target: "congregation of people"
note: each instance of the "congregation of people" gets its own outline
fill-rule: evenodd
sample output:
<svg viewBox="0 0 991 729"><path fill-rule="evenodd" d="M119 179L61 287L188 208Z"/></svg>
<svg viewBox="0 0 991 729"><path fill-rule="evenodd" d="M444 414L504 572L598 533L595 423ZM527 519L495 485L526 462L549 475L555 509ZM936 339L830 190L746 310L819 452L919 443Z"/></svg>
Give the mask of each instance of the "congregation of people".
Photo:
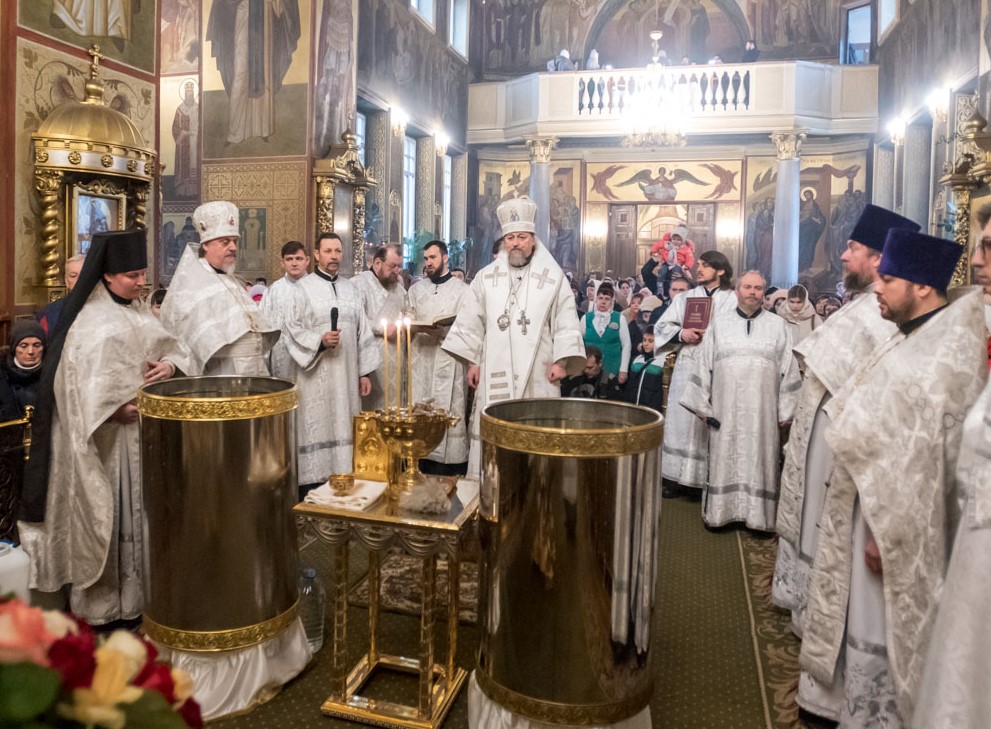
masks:
<svg viewBox="0 0 991 729"><path fill-rule="evenodd" d="M409 402L431 403L463 418L421 464L424 473L480 477L479 415L487 405L511 399L564 396L614 400L653 409L665 415L661 484L664 497L697 501L706 529L746 528L778 539L772 600L791 613L794 632L802 639L797 703L803 710L846 727L978 727L991 712L991 694L981 684L991 665L983 608L991 597L986 574L991 536L991 390L985 387L991 350L991 209L985 210L971 259L978 287L949 288L963 251L955 242L924 235L911 220L869 204L843 252L843 293L814 299L802 284L774 289L758 270L736 274L727 255L715 250L697 251L684 226L675 227L653 246L640 272L590 272L584 279L562 269L536 234L536 204L520 196L498 206L502 234L491 262L470 277L451 268L444 241L427 243L418 277L405 270L401 247L386 245L376 249L366 270L344 277L345 244L335 233L321 233L311 245L290 241L281 248L282 278L245 283L237 277L239 211L231 202L207 202L192 215L200 241L186 248L168 289L147 293L147 240L143 230L97 234L88 253L66 262L67 296L13 328L0 384L2 419L20 418L31 406L34 444L20 493L19 534L31 561L31 588L98 626L139 619L142 606L142 512L136 392L142 385L181 375L276 376L298 387L297 441L299 498L337 474L352 472L353 416L388 406L389 373L398 367L397 320L411 319ZM689 324L701 301L709 321Z"/></svg>

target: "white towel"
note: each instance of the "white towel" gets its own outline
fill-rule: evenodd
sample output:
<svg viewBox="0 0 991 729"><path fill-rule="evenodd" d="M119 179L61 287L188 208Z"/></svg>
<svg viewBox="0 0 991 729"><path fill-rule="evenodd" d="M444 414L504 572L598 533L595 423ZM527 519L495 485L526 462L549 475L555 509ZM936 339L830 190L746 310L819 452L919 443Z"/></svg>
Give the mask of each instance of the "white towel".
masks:
<svg viewBox="0 0 991 729"><path fill-rule="evenodd" d="M328 482L308 492L303 502L332 508L355 511L362 511L368 509L380 498L387 488L387 483L375 481L356 479L354 491L344 496L337 496Z"/></svg>

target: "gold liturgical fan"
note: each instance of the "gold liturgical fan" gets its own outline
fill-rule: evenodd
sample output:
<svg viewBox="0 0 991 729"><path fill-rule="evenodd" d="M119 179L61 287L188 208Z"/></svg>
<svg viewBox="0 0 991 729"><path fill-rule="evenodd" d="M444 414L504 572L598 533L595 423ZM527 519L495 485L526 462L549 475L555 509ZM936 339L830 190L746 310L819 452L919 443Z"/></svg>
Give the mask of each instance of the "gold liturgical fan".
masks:
<svg viewBox="0 0 991 729"><path fill-rule="evenodd" d="M47 289L47 299L58 298L63 288L62 276L66 259L87 250L93 234L104 231L146 227L147 204L156 169L156 153L146 143L137 127L126 115L107 106L104 101L104 85L99 75L100 49L96 44L88 51L92 58L83 101L70 101L55 107L32 137L35 165L35 185L40 197L41 234L38 285Z"/></svg>

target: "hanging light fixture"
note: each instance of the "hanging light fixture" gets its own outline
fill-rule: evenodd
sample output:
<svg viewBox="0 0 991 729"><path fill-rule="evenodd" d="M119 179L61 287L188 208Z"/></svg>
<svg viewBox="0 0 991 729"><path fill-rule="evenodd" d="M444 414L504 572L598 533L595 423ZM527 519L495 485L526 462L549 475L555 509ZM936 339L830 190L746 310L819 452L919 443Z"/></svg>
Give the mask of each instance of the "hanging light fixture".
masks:
<svg viewBox="0 0 991 729"><path fill-rule="evenodd" d="M660 60L661 56L660 41L663 36L662 30L656 29L650 32L652 58L644 74L638 74L635 81L636 87L630 94L630 103L624 115L629 123L629 130L622 140L624 147L651 148L674 146L684 146L687 142L685 131L685 119L687 115L689 94L687 83L682 83L672 74L668 74ZM659 7L655 2L655 28L659 28Z"/></svg>

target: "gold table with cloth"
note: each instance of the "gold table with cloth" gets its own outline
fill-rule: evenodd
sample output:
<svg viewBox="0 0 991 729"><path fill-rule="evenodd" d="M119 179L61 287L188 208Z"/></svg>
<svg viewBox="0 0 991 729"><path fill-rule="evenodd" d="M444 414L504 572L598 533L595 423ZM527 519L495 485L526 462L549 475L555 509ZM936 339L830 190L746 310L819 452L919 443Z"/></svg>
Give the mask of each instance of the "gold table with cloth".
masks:
<svg viewBox="0 0 991 729"><path fill-rule="evenodd" d="M305 503L295 505L300 528L306 536L313 535L334 547L331 582L333 590L331 644L332 649L331 694L321 707L325 714L379 726L401 729L437 729L443 721L468 673L455 665L459 611L460 547L471 523L477 517L479 501L477 494L463 505L454 494L449 513L433 515L414 513L400 509L384 496L366 511L352 511ZM420 559L423 597L420 614L419 657L411 658L383 653L377 641L382 557L394 548L401 548L404 552ZM369 648L352 667L348 665L346 643L349 546L354 540L369 551ZM365 698L357 693L379 667L419 674L418 705L413 706ZM437 604L436 575L439 556L446 556L448 563L449 596L447 608L448 645L444 664L435 663L434 615Z"/></svg>

